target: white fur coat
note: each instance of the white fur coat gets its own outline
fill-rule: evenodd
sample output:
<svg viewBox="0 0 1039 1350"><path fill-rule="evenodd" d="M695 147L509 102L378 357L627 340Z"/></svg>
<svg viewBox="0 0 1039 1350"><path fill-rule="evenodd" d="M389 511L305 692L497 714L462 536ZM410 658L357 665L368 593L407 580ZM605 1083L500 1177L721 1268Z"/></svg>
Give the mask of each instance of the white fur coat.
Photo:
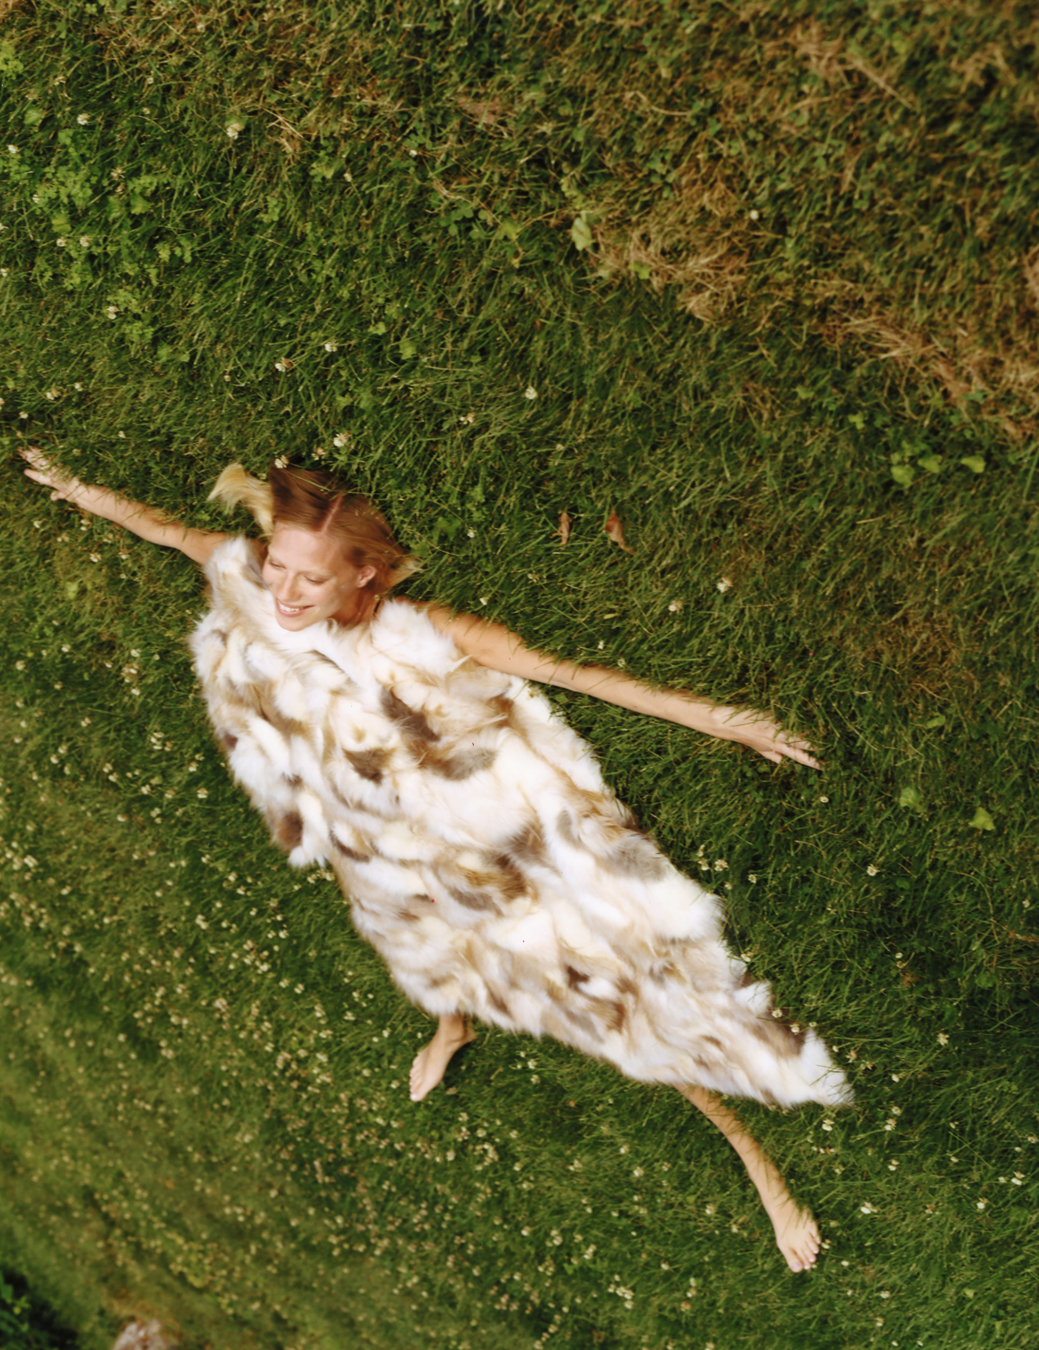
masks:
<svg viewBox="0 0 1039 1350"><path fill-rule="evenodd" d="M768 985L753 982L723 944L720 901L674 868L606 786L590 749L527 683L473 663L412 604L390 600L370 625L348 630L329 621L294 633L280 628L251 543L235 538L217 549L207 569L213 605L191 641L215 733L239 779L294 865L329 861L352 905L355 927L379 950L404 994L429 1013L463 1012L515 1031L550 1035L643 1080L701 1086L770 1103L846 1104L851 1092L818 1036L773 1018Z"/></svg>

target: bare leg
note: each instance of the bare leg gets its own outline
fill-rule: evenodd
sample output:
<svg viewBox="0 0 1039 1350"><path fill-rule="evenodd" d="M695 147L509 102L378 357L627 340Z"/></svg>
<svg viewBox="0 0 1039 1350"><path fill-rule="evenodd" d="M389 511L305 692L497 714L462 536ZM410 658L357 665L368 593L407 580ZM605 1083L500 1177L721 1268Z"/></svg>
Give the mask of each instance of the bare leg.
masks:
<svg viewBox="0 0 1039 1350"><path fill-rule="evenodd" d="M756 1142L744 1129L734 1114L725 1107L718 1096L699 1087L682 1087L678 1090L718 1127L743 1161L774 1228L777 1244L793 1271L807 1270L814 1265L820 1246L819 1231L809 1211L799 1208L791 1196L781 1175Z"/></svg>
<svg viewBox="0 0 1039 1350"><path fill-rule="evenodd" d="M441 1082L448 1064L455 1053L476 1038L467 1020L463 1015L451 1014L440 1017L437 1031L431 1041L415 1058L410 1073L410 1096L413 1101L421 1101Z"/></svg>

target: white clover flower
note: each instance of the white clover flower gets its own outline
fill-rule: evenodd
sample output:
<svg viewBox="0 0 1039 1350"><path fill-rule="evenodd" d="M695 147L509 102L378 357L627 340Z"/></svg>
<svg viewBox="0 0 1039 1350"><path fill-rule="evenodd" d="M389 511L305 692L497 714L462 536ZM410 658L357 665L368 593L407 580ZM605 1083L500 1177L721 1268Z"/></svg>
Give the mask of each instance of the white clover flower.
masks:
<svg viewBox="0 0 1039 1350"><path fill-rule="evenodd" d="M756 209L754 209L749 212L749 218L753 221L757 221L760 217L760 212Z"/></svg>
<svg viewBox="0 0 1039 1350"><path fill-rule="evenodd" d="M341 448L349 444L350 436L348 432L340 432L335 435L333 439L333 445L338 448Z"/></svg>
<svg viewBox="0 0 1039 1350"><path fill-rule="evenodd" d="M883 1299L887 1299L891 1297L890 1292L891 1291L883 1290L879 1292L879 1297Z"/></svg>
<svg viewBox="0 0 1039 1350"><path fill-rule="evenodd" d="M983 1210L987 1207L988 1203L987 1199L981 1198L976 1203L978 1210Z"/></svg>
<svg viewBox="0 0 1039 1350"><path fill-rule="evenodd" d="M204 787L199 787L197 790L197 795L199 799L206 799L208 796L208 790Z"/></svg>
<svg viewBox="0 0 1039 1350"><path fill-rule="evenodd" d="M16 145L12 144L8 144L7 148L9 155L15 156L20 153L19 149Z"/></svg>
<svg viewBox="0 0 1039 1350"><path fill-rule="evenodd" d="M885 1131L892 1131L896 1128L897 1122L892 1116L885 1121Z"/></svg>
<svg viewBox="0 0 1039 1350"><path fill-rule="evenodd" d="M820 795L818 798L818 802L824 804L829 803L829 797L825 795Z"/></svg>
<svg viewBox="0 0 1039 1350"><path fill-rule="evenodd" d="M77 123L82 126L87 125L90 121L90 116L86 113L80 113L77 117Z"/></svg>
<svg viewBox="0 0 1039 1350"><path fill-rule="evenodd" d="M75 382L73 387L77 391L82 391L83 387L82 382Z"/></svg>
<svg viewBox="0 0 1039 1350"><path fill-rule="evenodd" d="M875 1208L871 1203L867 1202L860 1207L860 1212L867 1215L877 1213Z"/></svg>
<svg viewBox="0 0 1039 1350"><path fill-rule="evenodd" d="M748 876L748 881L752 884L756 884L758 880L757 874L751 873Z"/></svg>
<svg viewBox="0 0 1039 1350"><path fill-rule="evenodd" d="M723 577L716 583L716 587L719 592L724 594L732 587L733 583L728 577Z"/></svg>
<svg viewBox="0 0 1039 1350"><path fill-rule="evenodd" d="M716 1213L716 1204L709 1204L705 1206L705 1213L708 1215L712 1215Z"/></svg>
<svg viewBox="0 0 1039 1350"><path fill-rule="evenodd" d="M335 340L331 340L324 343L324 351L332 353L336 352L338 348L338 344Z"/></svg>
<svg viewBox="0 0 1039 1350"><path fill-rule="evenodd" d="M244 129L244 125L239 122L235 121L228 124L225 130L227 135L232 141L237 139L239 135Z"/></svg>
<svg viewBox="0 0 1039 1350"><path fill-rule="evenodd" d="M292 366L291 362L285 358L280 358L274 363L274 367L279 373L284 373L290 370Z"/></svg>
<svg viewBox="0 0 1039 1350"><path fill-rule="evenodd" d="M532 385L528 385L524 392L524 398L532 401L537 399L538 395L537 391Z"/></svg>
<svg viewBox="0 0 1039 1350"><path fill-rule="evenodd" d="M79 240L80 246L87 249L91 243L91 237L87 235L82 235Z"/></svg>
<svg viewBox="0 0 1039 1350"><path fill-rule="evenodd" d="M55 387L53 387L46 391L44 396L50 401L56 401L60 396L61 390Z"/></svg>
<svg viewBox="0 0 1039 1350"><path fill-rule="evenodd" d="M875 865L871 864L866 867L867 875L872 877L877 875L879 869Z"/></svg>
<svg viewBox="0 0 1039 1350"><path fill-rule="evenodd" d="M831 1118L827 1118L822 1121L821 1127L824 1132L832 1132L834 1122Z"/></svg>
<svg viewBox="0 0 1039 1350"><path fill-rule="evenodd" d="M288 464L288 460L286 456L277 456L274 462L276 467L283 469L286 468Z"/></svg>
<svg viewBox="0 0 1039 1350"><path fill-rule="evenodd" d="M29 419L29 413L23 410L19 412L19 418L25 420Z"/></svg>
<svg viewBox="0 0 1039 1350"><path fill-rule="evenodd" d="M56 245L59 247L65 247L67 242L66 237L59 237L56 241Z"/></svg>
<svg viewBox="0 0 1039 1350"><path fill-rule="evenodd" d="M722 859L716 859L713 865L715 870L728 870L728 864L726 860Z"/></svg>
<svg viewBox="0 0 1039 1350"><path fill-rule="evenodd" d="M683 602L680 600L674 600L669 603L668 610L671 613L677 613L682 611L683 607Z"/></svg>
<svg viewBox="0 0 1039 1350"><path fill-rule="evenodd" d="M9 274L9 269L5 268L0 268L0 278L6 278Z"/></svg>
<svg viewBox="0 0 1039 1350"><path fill-rule="evenodd" d="M938 1033L937 1040L939 1045L944 1046L949 1043L949 1036L943 1031Z"/></svg>
<svg viewBox="0 0 1039 1350"><path fill-rule="evenodd" d="M110 320L114 320L117 316L119 312L118 307L113 304L107 306L105 311L107 316Z"/></svg>
<svg viewBox="0 0 1039 1350"><path fill-rule="evenodd" d="M1015 1172L1014 1176L1011 1180L1011 1184L1019 1186L1023 1185L1024 1174L1020 1172Z"/></svg>

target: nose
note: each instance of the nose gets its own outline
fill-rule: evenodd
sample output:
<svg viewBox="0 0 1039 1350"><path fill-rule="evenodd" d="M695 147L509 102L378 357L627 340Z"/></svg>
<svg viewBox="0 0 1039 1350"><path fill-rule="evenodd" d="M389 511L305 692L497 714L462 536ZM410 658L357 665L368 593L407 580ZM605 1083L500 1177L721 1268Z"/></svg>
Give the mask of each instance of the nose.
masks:
<svg viewBox="0 0 1039 1350"><path fill-rule="evenodd" d="M283 604L291 606L298 604L299 598L296 576L280 576L273 589L275 598Z"/></svg>

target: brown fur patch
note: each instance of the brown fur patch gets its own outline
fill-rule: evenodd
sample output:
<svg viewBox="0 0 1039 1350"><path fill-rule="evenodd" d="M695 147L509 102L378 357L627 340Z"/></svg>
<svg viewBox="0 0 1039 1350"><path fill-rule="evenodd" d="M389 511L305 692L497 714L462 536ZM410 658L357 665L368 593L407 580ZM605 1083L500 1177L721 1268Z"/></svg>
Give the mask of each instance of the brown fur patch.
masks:
<svg viewBox="0 0 1039 1350"><path fill-rule="evenodd" d="M365 863L371 861L370 856L362 854L358 852L341 841L332 830L329 835L333 845L342 857L354 862Z"/></svg>
<svg viewBox="0 0 1039 1350"><path fill-rule="evenodd" d="M375 784L381 783L383 776L383 770L389 758L389 752L381 747L365 751L356 751L344 750L343 754L359 776Z"/></svg>
<svg viewBox="0 0 1039 1350"><path fill-rule="evenodd" d="M380 698L382 710L387 717L398 726L404 735L421 741L432 742L439 740L439 735L432 728L423 714L411 708L389 688L383 688Z"/></svg>
<svg viewBox="0 0 1039 1350"><path fill-rule="evenodd" d="M227 752L232 751L236 746L238 742L238 737L229 731L224 730L217 733L218 737L220 743Z"/></svg>
<svg viewBox="0 0 1039 1350"><path fill-rule="evenodd" d="M492 766L496 757L496 751L489 748L477 748L451 757L442 757L431 754L423 755L422 766L438 776L452 781L462 781Z"/></svg>
<svg viewBox="0 0 1039 1350"><path fill-rule="evenodd" d="M588 975L579 971L568 964L564 964L564 970L569 988L573 989L577 989L589 979Z"/></svg>
<svg viewBox="0 0 1039 1350"><path fill-rule="evenodd" d="M450 886L446 888L452 897L465 908L475 912L488 913L493 913L500 916L502 912L500 908L491 897L476 891L467 890L454 886Z"/></svg>
<svg viewBox="0 0 1039 1350"><path fill-rule="evenodd" d="M295 812L288 812L279 819L273 831L277 843L287 850L292 850L300 845L303 835L303 822L301 816Z"/></svg>

